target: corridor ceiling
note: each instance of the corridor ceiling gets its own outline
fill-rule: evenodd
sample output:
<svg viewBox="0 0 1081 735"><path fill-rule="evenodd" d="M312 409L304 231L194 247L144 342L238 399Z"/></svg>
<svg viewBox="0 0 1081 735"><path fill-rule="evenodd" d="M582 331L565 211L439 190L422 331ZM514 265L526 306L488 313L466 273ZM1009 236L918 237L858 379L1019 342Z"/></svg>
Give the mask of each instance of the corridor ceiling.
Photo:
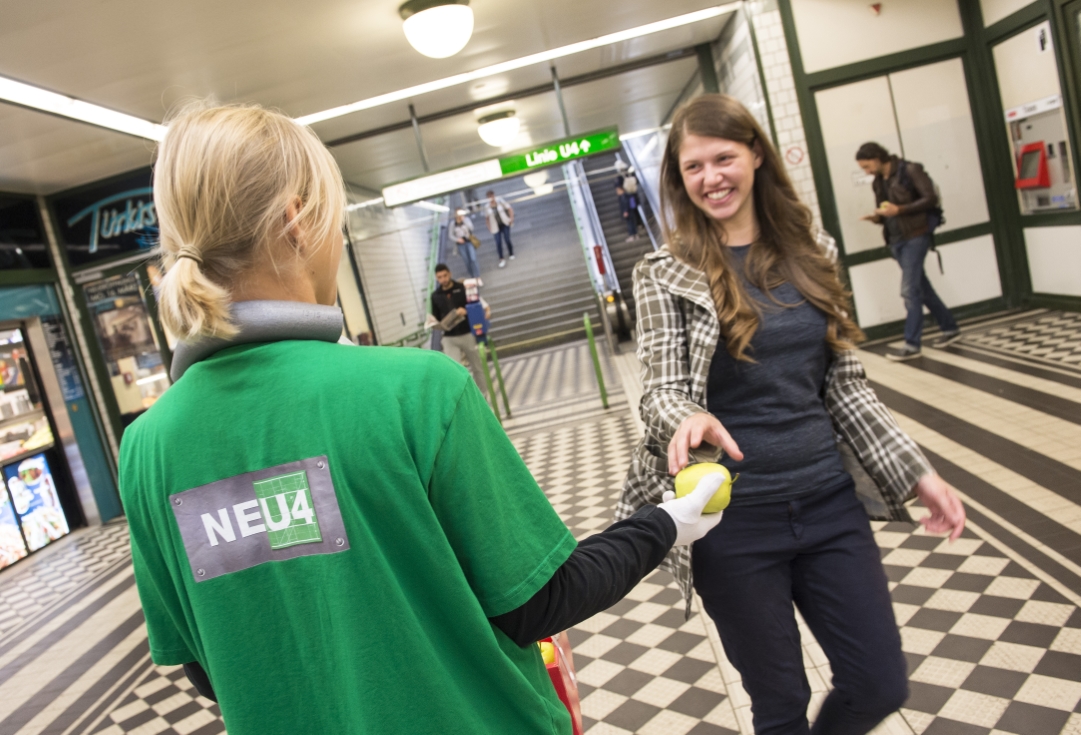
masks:
<svg viewBox="0 0 1081 735"><path fill-rule="evenodd" d="M65 0L45 2L0 0L0 75L157 122L184 100L209 97L220 102L256 102L298 116L720 4L715 0L473 0L475 31L465 50L450 59L434 60L417 54L405 40L397 10L401 0L328 0L239 2L227 0ZM0 190L47 194L150 164L153 142L0 102ZM573 133L615 124L624 132L658 125L693 73L697 64L692 57L565 89L567 112ZM332 148L348 182L372 189L423 172L413 133L407 129ZM723 16L559 59L555 63L560 77L572 77L717 39L728 17ZM420 117L550 82L547 63L420 96L412 101ZM454 165L493 153L476 135L476 114L467 113L421 126L432 168ZM516 101L524 132L517 143L541 142L562 136L562 125L554 94L546 93ZM407 100L313 125L325 142L409 119Z"/></svg>

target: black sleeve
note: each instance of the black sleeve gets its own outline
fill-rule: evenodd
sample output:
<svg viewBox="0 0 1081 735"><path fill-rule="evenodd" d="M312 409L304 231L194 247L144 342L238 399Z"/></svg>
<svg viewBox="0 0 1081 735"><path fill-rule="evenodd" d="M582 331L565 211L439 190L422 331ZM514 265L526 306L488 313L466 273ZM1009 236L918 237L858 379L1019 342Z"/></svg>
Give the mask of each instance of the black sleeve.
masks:
<svg viewBox="0 0 1081 735"><path fill-rule="evenodd" d="M676 540L676 526L671 517L657 506L649 505L642 508L629 518L612 525L602 532L584 539L544 586L523 605L507 613L491 618L492 623L519 645L523 647L567 629L610 607L621 599L662 561Z"/></svg>
<svg viewBox="0 0 1081 735"><path fill-rule="evenodd" d="M207 674L198 662L191 662L183 665L185 673L200 695L215 702L218 701Z"/></svg>
<svg viewBox="0 0 1081 735"><path fill-rule="evenodd" d="M432 309L432 314L436 319L441 321L445 315L438 300L437 300L435 291L434 290L430 296L431 307Z"/></svg>

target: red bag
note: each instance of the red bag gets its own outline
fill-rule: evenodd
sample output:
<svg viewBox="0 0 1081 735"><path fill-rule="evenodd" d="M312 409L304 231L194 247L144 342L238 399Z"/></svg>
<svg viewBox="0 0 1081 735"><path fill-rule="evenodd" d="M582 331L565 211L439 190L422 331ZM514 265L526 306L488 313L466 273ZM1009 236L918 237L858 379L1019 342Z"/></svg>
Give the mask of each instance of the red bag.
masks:
<svg viewBox="0 0 1081 735"><path fill-rule="evenodd" d="M571 716L573 731L573 735L582 735L583 727L575 669L568 636L565 631L552 638L547 638L542 640L553 643L555 649L556 659L554 663L546 665L547 670L559 698L567 708Z"/></svg>

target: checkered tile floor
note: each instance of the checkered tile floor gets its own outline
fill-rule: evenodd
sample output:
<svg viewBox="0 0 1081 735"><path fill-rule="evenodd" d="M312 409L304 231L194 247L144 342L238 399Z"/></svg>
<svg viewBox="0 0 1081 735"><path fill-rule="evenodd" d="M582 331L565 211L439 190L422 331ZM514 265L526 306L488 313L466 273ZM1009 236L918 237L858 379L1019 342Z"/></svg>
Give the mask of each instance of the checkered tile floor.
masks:
<svg viewBox="0 0 1081 735"><path fill-rule="evenodd" d="M104 720L91 732L103 735L121 735L127 733L142 735L215 735L226 732L217 704L198 695L180 667L152 667L150 671Z"/></svg>
<svg viewBox="0 0 1081 735"><path fill-rule="evenodd" d="M1081 369L1081 313L1056 312L1038 312L1029 317L1023 317L1018 320L965 332L960 344L988 349L1016 356L1020 356Z"/></svg>
<svg viewBox="0 0 1081 735"><path fill-rule="evenodd" d="M117 562L130 557L126 523L108 525L92 531L75 531L75 537L55 549L48 547L22 560L4 572L3 588L0 592L0 639L26 621Z"/></svg>
<svg viewBox="0 0 1081 735"><path fill-rule="evenodd" d="M1005 732L1026 735L1056 735L1071 721L1071 732L1081 732L1081 711L1081 611L1050 586L969 530L953 545L939 538L913 533L909 523L876 524L876 538L881 548L910 672L910 697L901 713L915 731L927 735Z"/></svg>
<svg viewBox="0 0 1081 735"><path fill-rule="evenodd" d="M623 601L570 631L586 728L591 735L612 735L637 732L646 735L724 735L741 732L701 617L697 612L685 622L681 595L670 575L658 571L639 584ZM579 540L609 525L637 436L631 415L624 411L593 421L519 437L515 441L521 455L563 519Z"/></svg>

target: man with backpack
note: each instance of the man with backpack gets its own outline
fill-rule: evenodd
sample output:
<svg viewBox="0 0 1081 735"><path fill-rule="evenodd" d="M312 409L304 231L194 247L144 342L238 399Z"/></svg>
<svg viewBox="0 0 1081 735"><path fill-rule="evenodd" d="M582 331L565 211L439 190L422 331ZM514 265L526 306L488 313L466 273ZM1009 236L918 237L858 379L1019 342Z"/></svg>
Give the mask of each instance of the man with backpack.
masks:
<svg viewBox="0 0 1081 735"><path fill-rule="evenodd" d="M944 221L934 184L921 165L892 155L878 143L868 142L860 147L856 155L857 163L865 173L874 176L873 186L877 211L861 218L884 226L883 233L887 245L902 268L902 295L907 313L904 332L905 345L887 356L890 360L905 361L920 357L923 322L923 306L927 306L943 333L933 346L944 347L960 339L960 330L952 314L934 290L924 270L924 261L928 250L933 248L933 231Z"/></svg>

